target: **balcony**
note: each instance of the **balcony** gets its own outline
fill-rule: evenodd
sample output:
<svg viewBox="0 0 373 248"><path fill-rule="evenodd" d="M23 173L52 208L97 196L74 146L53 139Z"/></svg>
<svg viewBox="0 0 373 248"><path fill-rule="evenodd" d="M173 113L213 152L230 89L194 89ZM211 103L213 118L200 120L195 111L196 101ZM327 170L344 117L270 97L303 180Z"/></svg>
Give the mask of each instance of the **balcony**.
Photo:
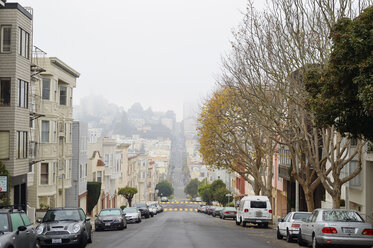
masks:
<svg viewBox="0 0 373 248"><path fill-rule="evenodd" d="M39 74L46 71L45 68L46 68L45 64L45 60L47 53L35 46L34 46L32 50L31 69L32 75L30 76L35 77Z"/></svg>

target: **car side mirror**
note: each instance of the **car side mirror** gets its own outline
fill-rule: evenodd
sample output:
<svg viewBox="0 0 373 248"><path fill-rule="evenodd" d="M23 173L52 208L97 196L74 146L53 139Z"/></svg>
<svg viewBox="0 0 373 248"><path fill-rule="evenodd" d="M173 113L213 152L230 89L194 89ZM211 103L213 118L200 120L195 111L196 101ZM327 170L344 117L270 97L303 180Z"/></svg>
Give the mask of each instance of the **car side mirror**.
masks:
<svg viewBox="0 0 373 248"><path fill-rule="evenodd" d="M283 222L284 220L282 218L278 218L278 222Z"/></svg>
<svg viewBox="0 0 373 248"><path fill-rule="evenodd" d="M92 219L88 217L86 219L87 223L88 222Z"/></svg>
<svg viewBox="0 0 373 248"><path fill-rule="evenodd" d="M42 219L37 219L36 222L40 224L41 222L42 224Z"/></svg>
<svg viewBox="0 0 373 248"><path fill-rule="evenodd" d="M22 232L27 230L27 227L25 226L19 226L17 230L19 231L17 232Z"/></svg>

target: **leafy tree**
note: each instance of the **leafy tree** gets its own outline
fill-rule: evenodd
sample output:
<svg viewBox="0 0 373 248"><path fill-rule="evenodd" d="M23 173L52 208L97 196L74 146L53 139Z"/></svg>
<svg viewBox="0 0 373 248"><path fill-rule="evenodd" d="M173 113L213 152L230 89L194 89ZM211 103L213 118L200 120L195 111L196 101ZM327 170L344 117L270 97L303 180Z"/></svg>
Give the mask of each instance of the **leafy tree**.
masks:
<svg viewBox="0 0 373 248"><path fill-rule="evenodd" d="M353 20L346 18L340 18L332 30L331 35L333 45L330 59L325 69L321 66L308 73L307 89L311 94L310 105L312 110L315 114L317 122L320 126L329 125L335 125L336 129L341 133L349 133L356 137L369 139L373 141L373 60L372 53L373 49L373 6L364 9L366 10Z"/></svg>
<svg viewBox="0 0 373 248"><path fill-rule="evenodd" d="M174 191L174 189L169 181L165 180L157 184L155 189L158 190L158 196L166 196L168 197L172 195Z"/></svg>
<svg viewBox="0 0 373 248"><path fill-rule="evenodd" d="M203 201L207 203L207 205L211 205L213 200L213 194L211 188L211 184L201 184L198 189L198 192L201 197Z"/></svg>
<svg viewBox="0 0 373 248"><path fill-rule="evenodd" d="M186 186L184 190L184 192L192 197L193 197L193 198L198 196L198 188L200 184L199 180L196 178L197 179L192 179Z"/></svg>
<svg viewBox="0 0 373 248"><path fill-rule="evenodd" d="M214 200L218 202L222 205L225 206L228 202L228 198L229 197L225 196L231 192L225 187L219 187L214 191L213 196ZM231 200L233 199L231 198L230 198Z"/></svg>
<svg viewBox="0 0 373 248"><path fill-rule="evenodd" d="M119 195L123 196L126 200L127 199L129 206L131 207L132 200L135 194L139 192L138 191L137 188L131 187L127 187L123 188L119 188L118 192L118 196Z"/></svg>
<svg viewBox="0 0 373 248"><path fill-rule="evenodd" d="M90 213L97 204L99 198L101 193L101 182L87 182L87 213Z"/></svg>

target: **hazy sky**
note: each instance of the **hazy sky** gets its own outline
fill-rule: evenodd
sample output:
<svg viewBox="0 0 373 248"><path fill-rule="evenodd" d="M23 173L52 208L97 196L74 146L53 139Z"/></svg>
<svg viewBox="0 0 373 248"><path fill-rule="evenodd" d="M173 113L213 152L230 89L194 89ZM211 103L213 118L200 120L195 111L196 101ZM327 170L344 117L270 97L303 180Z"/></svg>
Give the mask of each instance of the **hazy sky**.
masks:
<svg viewBox="0 0 373 248"><path fill-rule="evenodd" d="M178 119L182 118L182 107L183 101L197 100L207 95L214 88L214 81L219 72L221 58L230 48L231 30L240 22L248 0L117 0L113 1L83 0L18 0L24 6L31 6L34 10L34 44L46 52L50 56L56 56L81 73L74 95L75 104L79 104L80 98L89 95L102 95L110 101L128 109L134 102L139 102L146 108L151 106L154 111L172 109L177 113Z"/></svg>

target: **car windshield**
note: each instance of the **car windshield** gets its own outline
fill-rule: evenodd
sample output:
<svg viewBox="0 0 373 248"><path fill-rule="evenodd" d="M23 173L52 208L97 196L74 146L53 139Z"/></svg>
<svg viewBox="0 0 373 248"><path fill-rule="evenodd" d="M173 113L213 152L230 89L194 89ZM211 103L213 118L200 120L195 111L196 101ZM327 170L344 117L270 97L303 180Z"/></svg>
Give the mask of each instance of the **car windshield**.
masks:
<svg viewBox="0 0 373 248"><path fill-rule="evenodd" d="M266 201L251 201L250 203L250 207L253 208L267 208L267 204Z"/></svg>
<svg viewBox="0 0 373 248"><path fill-rule="evenodd" d="M81 219L79 212L77 209L69 209L71 210L65 209L61 209L63 210L48 210L43 219L43 222L62 221L80 221Z"/></svg>
<svg viewBox="0 0 373 248"><path fill-rule="evenodd" d="M337 222L364 222L364 221L360 216L360 215L353 211L324 211L323 214L323 219L324 221Z"/></svg>
<svg viewBox="0 0 373 248"><path fill-rule="evenodd" d="M236 211L236 209L232 207L228 207L224 208L224 211Z"/></svg>
<svg viewBox="0 0 373 248"><path fill-rule="evenodd" d="M4 232L9 231L9 227L8 216L7 214L0 214L0 231Z"/></svg>
<svg viewBox="0 0 373 248"><path fill-rule="evenodd" d="M312 213L294 213L293 218L295 220L300 220L308 218L311 214Z"/></svg>
<svg viewBox="0 0 373 248"><path fill-rule="evenodd" d="M141 208L146 207L148 206L145 204L136 204L135 207Z"/></svg>
<svg viewBox="0 0 373 248"><path fill-rule="evenodd" d="M122 212L127 213L137 213L138 210L135 208L126 208L122 210L124 211Z"/></svg>
<svg viewBox="0 0 373 248"><path fill-rule="evenodd" d="M112 216L121 215L121 213L119 209L104 209L106 210L101 210L100 214L98 215L101 216Z"/></svg>

